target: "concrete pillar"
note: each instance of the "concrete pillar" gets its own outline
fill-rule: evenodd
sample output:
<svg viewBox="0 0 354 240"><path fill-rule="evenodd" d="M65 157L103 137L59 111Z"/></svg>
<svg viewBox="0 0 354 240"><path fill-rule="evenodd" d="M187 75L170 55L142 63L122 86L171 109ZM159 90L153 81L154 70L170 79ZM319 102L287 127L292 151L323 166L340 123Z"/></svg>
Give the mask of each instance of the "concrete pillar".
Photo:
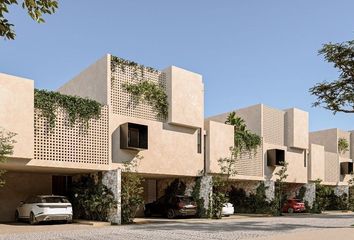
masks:
<svg viewBox="0 0 354 240"><path fill-rule="evenodd" d="M115 169L117 170L112 170L104 172L103 171L102 179L102 183L110 189L113 193L117 202L116 210L115 208L109 215L109 221L113 224L121 224L121 169Z"/></svg>
<svg viewBox="0 0 354 240"><path fill-rule="evenodd" d="M306 201L311 208L313 207L313 204L315 200L316 196L316 187L315 183L308 183L303 186L306 188L306 189L304 197L304 199L302 200Z"/></svg>
<svg viewBox="0 0 354 240"><path fill-rule="evenodd" d="M212 176L203 176L202 178L201 176L200 189L200 198L203 198L204 200L204 207L207 211L209 207L209 202L211 198L213 186L212 185Z"/></svg>
<svg viewBox="0 0 354 240"><path fill-rule="evenodd" d="M349 194L349 186L347 185L337 185L336 187L335 185L334 192L336 196L339 196L337 197L344 195L342 194L346 194L348 198Z"/></svg>
<svg viewBox="0 0 354 240"><path fill-rule="evenodd" d="M267 180L263 182L265 183L264 184L266 188L265 193L266 195L266 199L269 203L270 202L274 199L275 195L275 182L272 180Z"/></svg>

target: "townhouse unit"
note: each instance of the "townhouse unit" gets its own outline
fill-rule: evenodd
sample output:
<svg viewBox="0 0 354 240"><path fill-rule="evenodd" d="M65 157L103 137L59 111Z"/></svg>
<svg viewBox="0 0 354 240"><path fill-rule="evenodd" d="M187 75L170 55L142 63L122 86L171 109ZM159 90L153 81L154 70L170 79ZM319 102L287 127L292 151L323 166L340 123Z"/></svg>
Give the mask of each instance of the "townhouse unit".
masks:
<svg viewBox="0 0 354 240"><path fill-rule="evenodd" d="M14 219L14 211L19 202L31 195L44 194L54 194L67 195L72 182L83 174L100 175L104 184L112 190L118 202L116 211L109 217L112 222L120 223L120 195L122 171L125 162L138 161L137 171L145 180L143 184L145 204L151 202L164 195L165 189L176 177L186 184L186 195L191 194L197 178L201 178L200 195L204 200L204 206L208 209L212 186L212 176L219 173L218 159L230 156L230 147L234 147L234 127L225 123L229 112L204 119L204 85L201 75L190 71L173 66L159 70L116 57L108 54L90 66L58 89L57 92L66 96L76 96L97 101L100 105L100 117L88 119L88 128L78 121L72 123L65 109L57 108L55 112L56 120L53 126L40 108L34 105L38 97L32 80L0 73L0 127L15 133L14 153L8 159L6 163L0 163L0 168L8 171L5 176L6 184L0 190L0 221L10 221ZM237 175L232 176L233 185L244 189L249 193L253 192L262 181L267 187L266 195L269 201L274 198L276 174L284 162L288 163L286 184L289 197L294 197L301 187L306 187L305 198L311 206L315 196L315 181L320 178L323 184L333 186L339 195L348 191L348 181L353 168L352 159L354 155L354 133L334 129L309 133L309 116L307 112L296 108L281 110L260 104L235 110L236 114L244 120L249 130L261 137L261 144L254 154L241 154L236 164ZM168 105L163 113L147 99L128 91L126 86L136 86L147 81L166 93ZM338 146L339 139L345 139L349 146L349 151L339 151Z"/></svg>
<svg viewBox="0 0 354 240"><path fill-rule="evenodd" d="M351 174L353 171L354 143L354 136L353 131L348 132L335 128L333 129L328 129L314 132L310 132L309 136L311 159L311 163L309 175L309 180L313 181L317 180L321 180L324 185L334 186L335 190L338 194L349 193L348 182L352 178ZM348 146L344 149L341 149L341 142Z"/></svg>
<svg viewBox="0 0 354 240"><path fill-rule="evenodd" d="M95 100L102 104L100 118L89 120L89 126L86 130L78 121L73 124L68 123L68 116L64 109L57 109L55 126L50 130L48 120L43 115L41 109L37 109L34 104L35 98L33 80L2 74L0 76L0 126L16 134L14 152L6 163L1 164L1 169L7 170L5 186L0 189L0 221L13 220L15 207L28 196L38 194L59 194L66 195L71 181L80 174L95 173L99 172L103 174L103 180L112 190L119 200L120 188L120 176L123 163L138 158L137 172L144 177L144 194L145 202L151 202L162 196L167 185L176 178L184 179L190 192L195 177L201 174L204 167L204 156L202 143L204 119L204 87L201 75L173 66L167 68L161 71L112 56L106 55L57 90L60 94L72 95ZM162 88L168 96L168 115L163 117L147 101L139 101L130 93L123 89L123 84L135 84L146 80ZM112 222L120 222L120 209L118 205L116 215L112 216Z"/></svg>
<svg viewBox="0 0 354 240"><path fill-rule="evenodd" d="M286 179L289 196L294 196L301 186L309 187L308 182L308 123L309 117L307 112L294 108L283 110L275 109L262 104L235 110L236 115L242 118L250 131L260 136L262 140L261 145L255 154L242 154L236 163L237 165L237 174L233 177L235 181L234 185L244 189L248 192L253 192L262 180L268 188L267 193L268 200L274 198L274 183L276 179L275 173L279 171L285 161L288 163L287 170L288 177ZM207 134L207 171L210 173L218 173L219 169L218 163L218 159L229 156L229 148L233 146L234 142L234 129L232 125L224 124L230 112L210 117L205 122L205 127ZM306 196L311 204L312 202L312 197ZM308 195L312 191L307 191Z"/></svg>

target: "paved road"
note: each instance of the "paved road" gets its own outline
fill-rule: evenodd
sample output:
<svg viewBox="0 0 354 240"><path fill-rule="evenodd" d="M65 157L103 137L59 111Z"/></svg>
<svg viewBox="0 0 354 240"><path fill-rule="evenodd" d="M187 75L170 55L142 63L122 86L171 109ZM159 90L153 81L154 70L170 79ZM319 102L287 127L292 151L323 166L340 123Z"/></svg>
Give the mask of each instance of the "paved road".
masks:
<svg viewBox="0 0 354 240"><path fill-rule="evenodd" d="M277 235L286 233L288 235L307 232L326 231L331 230L340 232L342 230L352 231L349 226L354 224L354 214L332 214L330 215L309 215L280 217L232 218L220 220L178 220L169 222L165 221L146 224L138 224L126 226L92 227L70 225L70 227L63 225L59 226L46 225L30 227L28 229L39 227L42 231L36 231L24 233L2 234L0 226L0 240L75 240L110 240L116 239L131 240L129 239L159 240L172 239L177 240L181 239L186 240L229 239L237 239L270 238Z"/></svg>

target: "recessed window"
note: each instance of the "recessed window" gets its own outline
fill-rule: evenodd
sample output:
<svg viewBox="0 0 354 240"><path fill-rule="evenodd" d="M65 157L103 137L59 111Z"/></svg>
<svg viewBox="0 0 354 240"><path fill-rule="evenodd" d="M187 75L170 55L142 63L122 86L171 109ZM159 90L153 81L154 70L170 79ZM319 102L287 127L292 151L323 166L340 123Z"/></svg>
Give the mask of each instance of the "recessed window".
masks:
<svg viewBox="0 0 354 240"><path fill-rule="evenodd" d="M202 132L200 127L197 131L197 153L201 153L202 151Z"/></svg>
<svg viewBox="0 0 354 240"><path fill-rule="evenodd" d="M270 149L268 150L267 151L267 166L284 166L285 160L285 151L280 149Z"/></svg>
<svg viewBox="0 0 354 240"><path fill-rule="evenodd" d="M353 163L351 162L341 162L340 165L340 173L341 175L352 174L353 172Z"/></svg>
<svg viewBox="0 0 354 240"><path fill-rule="evenodd" d="M120 147L123 149L141 150L148 149L148 126L139 124L131 123L125 123L120 126Z"/></svg>

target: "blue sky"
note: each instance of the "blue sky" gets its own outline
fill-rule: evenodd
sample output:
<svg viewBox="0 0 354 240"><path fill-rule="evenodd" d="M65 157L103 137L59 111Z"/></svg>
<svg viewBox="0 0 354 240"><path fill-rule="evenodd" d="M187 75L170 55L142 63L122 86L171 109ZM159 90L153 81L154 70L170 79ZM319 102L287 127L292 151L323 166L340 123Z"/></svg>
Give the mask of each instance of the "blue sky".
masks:
<svg viewBox="0 0 354 240"><path fill-rule="evenodd" d="M275 0L262 1L248 0L239 1L183 0L176 1L156 0L145 1L141 0L107 0L103 1L83 0L62 0L58 11L55 15L47 16L45 24L35 24L20 7L11 8L11 12L8 18L15 24L17 35L16 41L0 41L0 72L26 77L34 79L36 88L56 89L86 67L108 52L112 54L160 69L173 65L203 74L205 86L205 115L208 116L258 103L263 103L270 106L283 109L294 106L310 112L310 130L338 127L344 129L354 129L354 114L335 114L323 109L310 107L315 98L309 95L308 89L317 82L336 79L338 72L317 54L317 50L326 42L339 42L354 39L354 1L304 0L291 1Z"/></svg>

